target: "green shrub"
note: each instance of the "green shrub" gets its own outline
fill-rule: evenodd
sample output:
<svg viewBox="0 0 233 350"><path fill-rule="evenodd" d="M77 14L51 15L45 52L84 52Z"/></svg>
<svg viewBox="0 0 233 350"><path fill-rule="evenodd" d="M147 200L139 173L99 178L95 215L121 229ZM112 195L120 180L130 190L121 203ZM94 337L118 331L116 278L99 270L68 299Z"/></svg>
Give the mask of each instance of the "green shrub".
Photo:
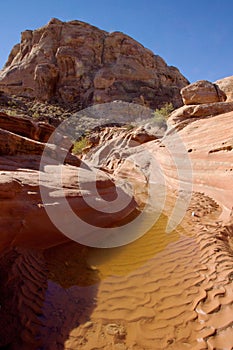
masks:
<svg viewBox="0 0 233 350"><path fill-rule="evenodd" d="M165 103L160 109L157 108L154 113L154 115L156 118L167 119L170 114L174 109L174 107L172 103L167 103L169 102Z"/></svg>
<svg viewBox="0 0 233 350"><path fill-rule="evenodd" d="M17 116L17 114L18 116L17 111L13 110L9 110L7 109L3 112L5 112L10 116Z"/></svg>
<svg viewBox="0 0 233 350"><path fill-rule="evenodd" d="M40 116L41 115L37 112L34 112L32 115L33 120L34 119L38 119Z"/></svg>
<svg viewBox="0 0 233 350"><path fill-rule="evenodd" d="M72 148L72 153L76 155L81 154L82 152L89 144L87 137L86 138L85 136L80 139L74 142L73 149Z"/></svg>
<svg viewBox="0 0 233 350"><path fill-rule="evenodd" d="M126 124L125 126L127 131L130 131L134 129L134 126L131 124Z"/></svg>

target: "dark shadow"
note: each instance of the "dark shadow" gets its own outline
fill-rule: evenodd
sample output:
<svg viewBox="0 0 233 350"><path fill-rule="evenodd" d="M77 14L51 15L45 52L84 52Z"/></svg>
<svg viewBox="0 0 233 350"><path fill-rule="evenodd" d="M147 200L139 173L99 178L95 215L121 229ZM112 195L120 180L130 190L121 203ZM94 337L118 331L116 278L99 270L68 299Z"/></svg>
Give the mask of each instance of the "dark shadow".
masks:
<svg viewBox="0 0 233 350"><path fill-rule="evenodd" d="M64 344L68 337L71 330L88 321L95 305L95 297L97 292L99 280L98 272L90 267L86 258L88 248L75 243L71 242L42 251L15 247L9 249L1 254L0 261L0 349L13 350L64 349Z"/></svg>

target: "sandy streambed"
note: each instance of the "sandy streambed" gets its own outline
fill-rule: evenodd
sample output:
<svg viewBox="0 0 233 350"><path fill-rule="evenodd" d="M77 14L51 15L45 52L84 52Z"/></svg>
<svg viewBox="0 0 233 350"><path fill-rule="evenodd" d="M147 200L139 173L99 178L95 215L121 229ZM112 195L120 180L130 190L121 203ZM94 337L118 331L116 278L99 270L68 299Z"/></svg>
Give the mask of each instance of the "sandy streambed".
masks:
<svg viewBox="0 0 233 350"><path fill-rule="evenodd" d="M148 233L128 246L108 250L82 247L72 243L49 250L45 253L50 275L41 319L43 326L39 329L43 349L91 349L149 349L153 350L166 349L232 349L233 343L233 255L231 247L232 226L223 229L220 223L214 221L219 215L219 211L211 200L200 195L196 195L182 225L178 230L168 234L163 231L167 220L163 216ZM192 207L199 208L195 217L191 217Z"/></svg>

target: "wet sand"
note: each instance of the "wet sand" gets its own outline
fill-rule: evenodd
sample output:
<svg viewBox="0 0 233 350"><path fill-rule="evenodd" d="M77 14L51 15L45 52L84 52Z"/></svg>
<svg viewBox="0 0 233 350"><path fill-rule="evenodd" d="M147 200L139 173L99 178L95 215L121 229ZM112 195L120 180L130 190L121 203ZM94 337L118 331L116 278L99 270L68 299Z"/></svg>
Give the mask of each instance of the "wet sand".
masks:
<svg viewBox="0 0 233 350"><path fill-rule="evenodd" d="M231 225L224 228L218 220L221 211L214 201L200 194L194 194L191 204L186 216L178 230L168 234L163 233L166 221L164 216L146 235L127 246L108 250L89 248L83 248L82 254L75 243L57 247L56 253L48 250L45 254L50 271L50 278L43 308L41 339L43 349L52 350L58 349L75 350L114 349L118 350L200 349L222 349L231 350L233 346L233 257L232 244L233 230ZM191 215L195 209L195 216Z"/></svg>

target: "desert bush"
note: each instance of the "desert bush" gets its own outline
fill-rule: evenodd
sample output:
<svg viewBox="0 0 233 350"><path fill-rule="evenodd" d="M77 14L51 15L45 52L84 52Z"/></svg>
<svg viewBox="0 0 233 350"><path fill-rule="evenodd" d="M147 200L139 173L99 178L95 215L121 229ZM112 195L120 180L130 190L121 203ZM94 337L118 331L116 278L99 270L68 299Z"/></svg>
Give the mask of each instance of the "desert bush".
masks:
<svg viewBox="0 0 233 350"><path fill-rule="evenodd" d="M38 119L40 116L41 115L37 112L34 112L32 115L33 120L34 119Z"/></svg>
<svg viewBox="0 0 233 350"><path fill-rule="evenodd" d="M4 110L4 112L5 112L10 116L17 116L18 115L17 111L8 109Z"/></svg>
<svg viewBox="0 0 233 350"><path fill-rule="evenodd" d="M154 117L156 118L167 119L170 114L174 109L174 107L172 103L167 103L169 102L165 103L160 109L157 108L154 113Z"/></svg>
<svg viewBox="0 0 233 350"><path fill-rule="evenodd" d="M76 155L81 154L82 152L89 144L88 140L86 136L83 136L82 138L74 142L73 149L72 148L72 153Z"/></svg>

